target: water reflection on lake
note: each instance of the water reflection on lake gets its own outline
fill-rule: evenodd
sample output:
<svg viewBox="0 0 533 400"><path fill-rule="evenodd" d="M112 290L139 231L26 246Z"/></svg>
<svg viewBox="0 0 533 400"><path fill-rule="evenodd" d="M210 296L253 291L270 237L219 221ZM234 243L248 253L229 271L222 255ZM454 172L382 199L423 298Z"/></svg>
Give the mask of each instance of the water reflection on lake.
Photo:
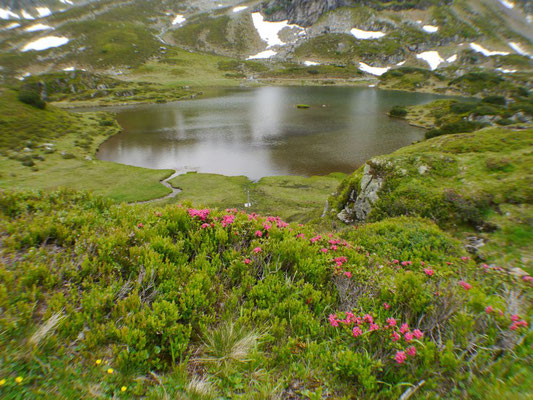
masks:
<svg viewBox="0 0 533 400"><path fill-rule="evenodd" d="M221 96L197 100L116 108L110 110L117 112L117 118L124 131L104 142L97 153L98 159L157 169L169 168L181 171L191 170L229 175L245 175L253 179L273 175L321 175L336 171L351 172L368 159L376 155L388 153L423 138L423 130L412 127L403 121L389 118L386 114L393 105L412 105L425 103L441 97L431 94L411 93L352 87L262 87L251 89L227 89ZM309 104L310 109L297 109L296 104Z"/></svg>

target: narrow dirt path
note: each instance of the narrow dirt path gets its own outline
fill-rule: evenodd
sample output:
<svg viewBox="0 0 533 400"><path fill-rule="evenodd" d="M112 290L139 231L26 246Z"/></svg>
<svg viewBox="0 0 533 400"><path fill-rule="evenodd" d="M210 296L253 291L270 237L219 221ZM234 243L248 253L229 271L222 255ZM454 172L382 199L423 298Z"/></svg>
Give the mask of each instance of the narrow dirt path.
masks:
<svg viewBox="0 0 533 400"><path fill-rule="evenodd" d="M165 196L149 200L129 203L130 204L147 204L168 199L173 198L179 193L183 190L176 188L175 188L171 185L169 181L180 174L179 172L175 171L174 172L174 173L168 177L160 181L161 185L162 184L173 191L172 192Z"/></svg>

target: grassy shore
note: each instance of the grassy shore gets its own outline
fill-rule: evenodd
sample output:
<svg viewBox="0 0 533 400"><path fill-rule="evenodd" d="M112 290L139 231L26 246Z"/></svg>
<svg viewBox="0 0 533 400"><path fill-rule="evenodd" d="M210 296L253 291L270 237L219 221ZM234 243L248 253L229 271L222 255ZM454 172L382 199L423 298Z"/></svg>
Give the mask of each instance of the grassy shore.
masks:
<svg viewBox="0 0 533 400"><path fill-rule="evenodd" d="M171 191L158 182L171 174L172 170L152 170L96 160L95 153L100 143L120 130L112 115L105 113L72 114L48 105L45 109L41 110L18 101L14 91L4 90L0 95L0 107L8 112L1 115L0 133L3 138L0 156L0 189L52 190L62 187L92 191L117 201L125 201L148 200L166 195Z"/></svg>
<svg viewBox="0 0 533 400"><path fill-rule="evenodd" d="M345 175L340 173L323 176L304 177L300 176L275 176L265 177L254 183L244 176L229 177L215 174L189 173L173 178L170 182L173 186L183 190L173 199L165 201L169 203L184 202L223 209L230 208L236 208L250 213L254 212L263 215L278 215L288 221L308 222L319 220L328 198L334 192ZM248 197L251 204L250 208L243 205L248 202Z"/></svg>
<svg viewBox="0 0 533 400"><path fill-rule="evenodd" d="M245 177L228 177L220 175L191 173L175 177L170 184L183 190L173 199L158 200L172 191L159 182L175 172L171 170L153 170L97 160L95 154L100 144L109 137L119 132L120 128L110 113L70 113L50 105L43 110L21 103L12 89L1 92L0 102L9 112L0 117L4 127L2 132L4 140L0 162L0 188L7 189L39 190L50 191L61 187L89 191L112 199L117 202L132 202L154 200L155 204L185 202L223 209L228 208L244 208L249 193L252 205L247 211L251 212L280 215L289 220L308 221L320 217L327 198L334 192L344 174L308 178L295 176L266 177L255 184Z"/></svg>

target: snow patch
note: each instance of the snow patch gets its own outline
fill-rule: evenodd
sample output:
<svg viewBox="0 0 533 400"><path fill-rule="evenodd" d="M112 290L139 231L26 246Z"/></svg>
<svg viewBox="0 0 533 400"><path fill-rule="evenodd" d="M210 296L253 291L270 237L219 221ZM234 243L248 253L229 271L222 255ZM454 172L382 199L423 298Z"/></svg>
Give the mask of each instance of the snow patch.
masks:
<svg viewBox="0 0 533 400"><path fill-rule="evenodd" d="M352 28L350 32L355 38L364 40L373 39L378 39L383 37L386 35L384 32L378 31L366 31L355 28Z"/></svg>
<svg viewBox="0 0 533 400"><path fill-rule="evenodd" d="M510 70L501 68L497 68L495 69L505 74L512 73L514 73L518 71L516 70Z"/></svg>
<svg viewBox="0 0 533 400"><path fill-rule="evenodd" d="M55 29L50 26L42 24L38 23L40 24L35 24L30 26L26 28L25 29L26 32L32 32L46 30L53 29Z"/></svg>
<svg viewBox="0 0 533 400"><path fill-rule="evenodd" d="M530 56L530 54L526 51L517 43L513 42L508 42L509 46L519 54L522 55L526 56Z"/></svg>
<svg viewBox="0 0 533 400"><path fill-rule="evenodd" d="M36 10L38 13L40 18L42 18L51 15L52 13L48 7L37 7Z"/></svg>
<svg viewBox="0 0 533 400"><path fill-rule="evenodd" d="M405 60L396 64L398 66L403 66L404 65L406 61Z"/></svg>
<svg viewBox="0 0 533 400"><path fill-rule="evenodd" d="M2 29L6 30L10 30L21 26L19 23L15 22L12 23L8 25L4 28Z"/></svg>
<svg viewBox="0 0 533 400"><path fill-rule="evenodd" d="M259 59L267 59L272 57L276 55L278 53L275 51L271 50L267 50L254 55L250 56L247 58L248 60Z"/></svg>
<svg viewBox="0 0 533 400"><path fill-rule="evenodd" d="M416 58L421 59L427 62L431 70L435 70L440 64L444 62L445 61L441 57L437 51L427 51L416 55Z"/></svg>
<svg viewBox="0 0 533 400"><path fill-rule="evenodd" d="M62 70L64 71L75 71L75 67L71 66L72 67L67 67Z"/></svg>
<svg viewBox="0 0 533 400"><path fill-rule="evenodd" d="M27 72L25 74L18 77L17 78L17 79L22 81L27 77L31 76L31 73Z"/></svg>
<svg viewBox="0 0 533 400"><path fill-rule="evenodd" d="M457 54L455 54L445 60L449 63L452 63L456 61L458 58Z"/></svg>
<svg viewBox="0 0 533 400"><path fill-rule="evenodd" d="M23 53L24 52L32 50L40 51L48 49L54 47L58 47L67 44L69 41L69 39L65 37L51 36L47 36L38 39L25 45L22 49Z"/></svg>
<svg viewBox="0 0 533 400"><path fill-rule="evenodd" d="M176 15L172 22L172 25L179 25L185 22L186 20L186 19L183 15L179 14L176 14Z"/></svg>
<svg viewBox="0 0 533 400"><path fill-rule="evenodd" d="M234 7L232 11L235 13L238 13L246 9L248 9L248 6L236 6L238 7Z"/></svg>
<svg viewBox="0 0 533 400"><path fill-rule="evenodd" d="M21 10L21 14L22 18L26 19L27 20L31 20L36 19L33 16L26 11L25 10Z"/></svg>
<svg viewBox="0 0 533 400"><path fill-rule="evenodd" d="M360 61L359 65L359 69L362 71L373 75L380 76L382 75L390 69L390 67L373 67L366 64Z"/></svg>
<svg viewBox="0 0 533 400"><path fill-rule="evenodd" d="M285 28L297 28L302 31L306 31L298 25L294 25L288 24L288 20L277 22L273 22L265 21L264 18L260 12L251 13L254 26L259 34L262 40L268 43L267 49L276 45L286 45L279 37L279 32Z"/></svg>
<svg viewBox="0 0 533 400"><path fill-rule="evenodd" d="M20 19L20 16L12 12L8 9L6 9L0 8L0 19L8 20L11 19Z"/></svg>
<svg viewBox="0 0 533 400"><path fill-rule="evenodd" d="M66 5L73 5L73 2L70 0L60 0L60 2Z"/></svg>
<svg viewBox="0 0 533 400"><path fill-rule="evenodd" d="M505 7L509 9L511 9L515 6L513 2L506 0L499 0L500 3Z"/></svg>
<svg viewBox="0 0 533 400"><path fill-rule="evenodd" d="M436 33L439 29L439 27L437 26L429 25L425 25L421 28L426 32L431 33Z"/></svg>
<svg viewBox="0 0 533 400"><path fill-rule="evenodd" d="M304 65L307 66L312 66L321 65L318 62L310 61L304 61Z"/></svg>
<svg viewBox="0 0 533 400"><path fill-rule="evenodd" d="M498 55L507 55L510 53L506 52L491 51L478 44L474 43L470 43L470 48L475 51L481 53L486 57Z"/></svg>

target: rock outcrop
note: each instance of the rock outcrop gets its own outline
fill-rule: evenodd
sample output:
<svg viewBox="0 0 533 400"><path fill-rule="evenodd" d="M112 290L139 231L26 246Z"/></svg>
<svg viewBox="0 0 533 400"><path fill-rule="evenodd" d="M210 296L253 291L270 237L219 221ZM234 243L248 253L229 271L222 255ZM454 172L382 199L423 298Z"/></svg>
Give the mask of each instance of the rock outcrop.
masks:
<svg viewBox="0 0 533 400"><path fill-rule="evenodd" d="M372 210L372 206L379 200L379 192L385 181L380 172L382 170L383 162L379 160L373 159L365 164L359 190L357 193L355 189L350 193L348 201L343 210L336 216L342 221L346 223L352 223L358 221L364 221Z"/></svg>
<svg viewBox="0 0 533 400"><path fill-rule="evenodd" d="M327 12L344 6L363 5L373 7L378 9L387 8L397 9L414 8L425 8L435 3L428 0L398 0L391 4L390 0L270 0L261 3L261 9L267 20L274 21L288 20L290 23L308 27L318 21L321 15ZM442 3L449 3L451 0L443 0Z"/></svg>
<svg viewBox="0 0 533 400"><path fill-rule="evenodd" d="M297 24L301 26L309 26L315 23L322 14L340 7L349 5L350 1L346 0L295 0L291 1L283 0L271 0L263 3L261 7L264 15L266 15L267 19L273 21L278 21L287 20L292 24Z"/></svg>

